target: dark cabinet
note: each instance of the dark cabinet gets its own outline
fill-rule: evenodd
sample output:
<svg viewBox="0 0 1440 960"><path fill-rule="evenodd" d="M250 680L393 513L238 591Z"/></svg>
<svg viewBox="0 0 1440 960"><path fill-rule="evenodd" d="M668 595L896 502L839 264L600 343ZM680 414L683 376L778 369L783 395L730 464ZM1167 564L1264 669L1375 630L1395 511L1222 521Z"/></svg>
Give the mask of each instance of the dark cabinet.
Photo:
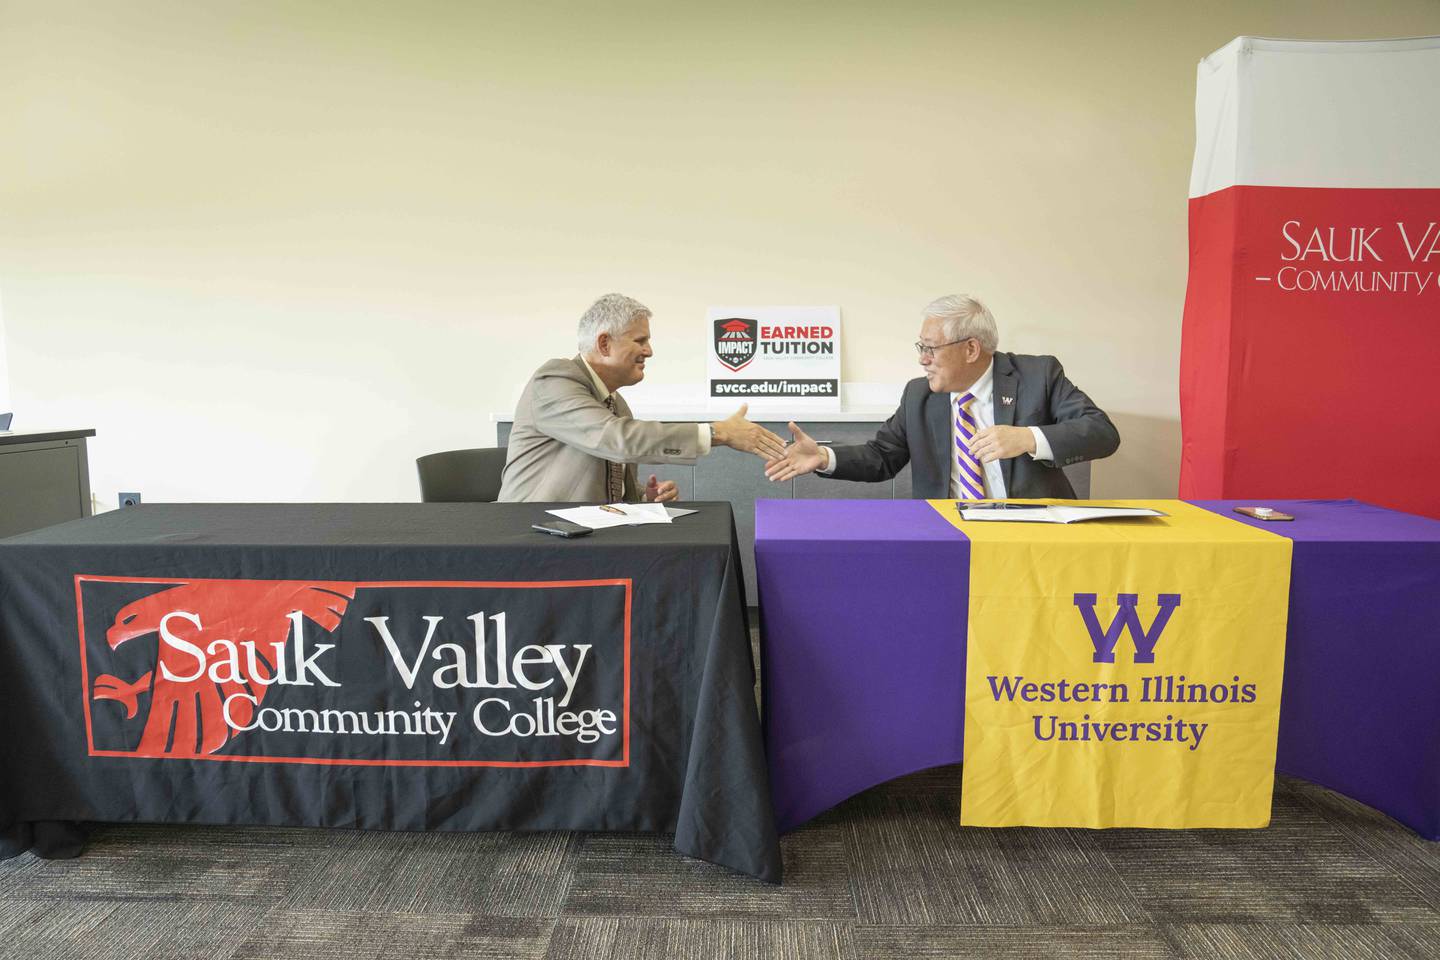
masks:
<svg viewBox="0 0 1440 960"><path fill-rule="evenodd" d="M95 435L95 430L73 430L0 435L0 538L92 515L86 438Z"/></svg>

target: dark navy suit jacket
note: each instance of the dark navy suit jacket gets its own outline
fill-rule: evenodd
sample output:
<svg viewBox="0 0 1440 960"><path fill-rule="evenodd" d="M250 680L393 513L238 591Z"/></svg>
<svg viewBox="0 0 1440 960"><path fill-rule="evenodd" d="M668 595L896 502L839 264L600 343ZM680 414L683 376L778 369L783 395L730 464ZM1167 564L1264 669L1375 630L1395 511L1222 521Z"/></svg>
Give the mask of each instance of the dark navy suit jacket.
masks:
<svg viewBox="0 0 1440 960"><path fill-rule="evenodd" d="M998 425L1038 426L1049 441L1055 461L1036 461L1027 454L1000 461L1007 497L1074 499L1075 493L1061 466L1108 456L1117 449L1121 438L1108 416L1091 402L1087 395L1067 379L1059 361L1051 356L1032 356L998 352L993 355L994 422ZM874 439L863 444L834 447L836 468L830 476L845 480L876 481L888 480L910 463L914 498L945 499L950 497L952 435L950 393L932 393L923 376L907 383L898 411L880 428Z"/></svg>

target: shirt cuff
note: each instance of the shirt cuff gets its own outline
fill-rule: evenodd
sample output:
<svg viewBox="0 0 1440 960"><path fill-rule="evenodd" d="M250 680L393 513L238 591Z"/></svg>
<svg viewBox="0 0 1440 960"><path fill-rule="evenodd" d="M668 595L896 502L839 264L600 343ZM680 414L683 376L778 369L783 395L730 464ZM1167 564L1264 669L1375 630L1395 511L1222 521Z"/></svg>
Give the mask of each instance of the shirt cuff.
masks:
<svg viewBox="0 0 1440 960"><path fill-rule="evenodd" d="M826 464L815 471L823 475L830 475L836 468L836 460L834 452L831 447L822 445L821 450L825 453L826 459Z"/></svg>
<svg viewBox="0 0 1440 960"><path fill-rule="evenodd" d="M698 432L698 457L702 457L707 455L711 452L712 446L711 442L712 428L710 424L706 423L697 424Z"/></svg>
<svg viewBox="0 0 1440 960"><path fill-rule="evenodd" d="M1031 455L1034 460L1053 462L1054 458L1053 451L1048 440L1039 427L1031 426L1027 428L1032 432L1035 441L1036 449Z"/></svg>

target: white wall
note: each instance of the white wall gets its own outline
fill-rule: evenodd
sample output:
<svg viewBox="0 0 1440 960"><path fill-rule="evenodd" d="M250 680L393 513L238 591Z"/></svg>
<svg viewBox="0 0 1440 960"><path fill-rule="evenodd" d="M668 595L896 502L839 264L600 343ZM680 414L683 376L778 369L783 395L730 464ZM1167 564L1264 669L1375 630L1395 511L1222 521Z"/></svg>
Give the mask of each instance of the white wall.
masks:
<svg viewBox="0 0 1440 960"><path fill-rule="evenodd" d="M16 427L93 426L92 483L102 502L131 489L151 500L416 500L413 457L434 450L494 442L490 413L505 408L538 361L573 352L574 319L597 294L620 289L656 310L654 381L681 384L704 376L703 309L712 302L839 303L844 313L846 379L899 382L913 376L918 307L943 292L972 291L993 306L1007 350L1053 353L1122 427L1122 453L1096 467L1097 496L1174 496L1178 467L1177 374L1196 60L1238 34L1328 38L1440 33L1435 2L1150 4L836 2L744 3L561 4L3 3L0 12L0 266Z"/></svg>
<svg viewBox="0 0 1440 960"><path fill-rule="evenodd" d="M7 339L5 331L5 323L3 290L0 290L0 413L10 411L10 390L8 368L8 359L6 353L6 347Z"/></svg>

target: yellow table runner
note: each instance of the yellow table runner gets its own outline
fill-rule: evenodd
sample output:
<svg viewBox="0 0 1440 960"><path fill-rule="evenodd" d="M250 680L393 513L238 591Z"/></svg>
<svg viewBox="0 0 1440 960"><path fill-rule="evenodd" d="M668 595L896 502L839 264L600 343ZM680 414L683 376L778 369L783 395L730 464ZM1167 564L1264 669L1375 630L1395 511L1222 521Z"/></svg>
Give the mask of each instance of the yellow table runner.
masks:
<svg viewBox="0 0 1440 960"><path fill-rule="evenodd" d="M929 503L971 541L962 823L981 826L1186 827L1262 827L1269 823L1281 689L1292 541L1176 500L1095 501L1094 505L1147 506L1169 514L1164 518L1089 521L1075 524L961 521L953 501L936 500Z"/></svg>

